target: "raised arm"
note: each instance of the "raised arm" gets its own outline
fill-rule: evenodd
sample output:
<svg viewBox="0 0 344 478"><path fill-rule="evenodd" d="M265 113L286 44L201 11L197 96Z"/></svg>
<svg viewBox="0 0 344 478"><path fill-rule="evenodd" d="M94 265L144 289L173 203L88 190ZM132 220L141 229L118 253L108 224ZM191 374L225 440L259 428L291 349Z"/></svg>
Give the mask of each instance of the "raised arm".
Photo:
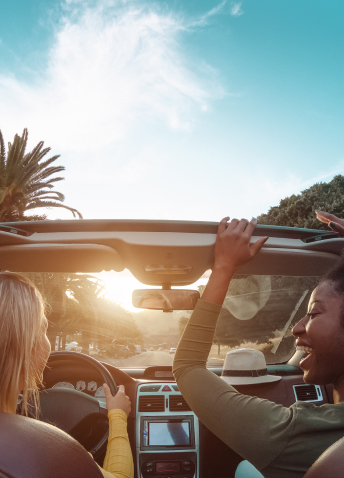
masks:
<svg viewBox="0 0 344 478"><path fill-rule="evenodd" d="M292 411L274 403L238 393L234 388L206 368L206 362L212 345L217 319L231 279L236 269L253 258L259 251L267 238L262 238L251 245L250 240L257 221L233 220L227 225L228 217L220 222L216 242L214 267L207 286L192 315L183 335L176 352L173 367L173 372L181 392L192 409L203 423L226 444L261 470L274 460L286 444L292 432Z"/></svg>
<svg viewBox="0 0 344 478"><path fill-rule="evenodd" d="M210 302L215 304L222 305L226 295L230 281L236 269L252 259L259 251L269 237L263 237L253 244L249 243L257 223L257 219L253 219L249 222L245 219L238 220L234 219L228 224L229 217L225 217L219 224L215 247L215 257L211 275L202 297L204 301Z"/></svg>

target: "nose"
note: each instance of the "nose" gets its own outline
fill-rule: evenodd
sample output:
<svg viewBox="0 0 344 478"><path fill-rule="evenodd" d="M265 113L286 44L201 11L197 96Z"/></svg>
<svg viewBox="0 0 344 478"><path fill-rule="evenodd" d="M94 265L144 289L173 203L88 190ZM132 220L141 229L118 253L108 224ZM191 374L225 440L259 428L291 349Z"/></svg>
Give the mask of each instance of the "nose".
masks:
<svg viewBox="0 0 344 478"><path fill-rule="evenodd" d="M293 328L292 330L292 334L296 337L297 337L305 333L305 328L309 318L306 314Z"/></svg>

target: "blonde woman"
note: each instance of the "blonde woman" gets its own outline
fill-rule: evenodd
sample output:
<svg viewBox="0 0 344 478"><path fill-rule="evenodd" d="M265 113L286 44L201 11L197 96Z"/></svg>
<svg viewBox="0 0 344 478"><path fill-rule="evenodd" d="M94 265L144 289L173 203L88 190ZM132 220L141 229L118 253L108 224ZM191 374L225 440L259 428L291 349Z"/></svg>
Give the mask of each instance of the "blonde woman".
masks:
<svg viewBox="0 0 344 478"><path fill-rule="evenodd" d="M28 404L31 399L38 406L38 385L42 382L43 372L51 350L49 341L46 334L48 326L48 322L45 316L45 305L41 295L33 283L23 276L9 272L0 272L0 411L16 414L18 395L22 392L22 415L28 415ZM99 468L105 478L134 478L133 460L127 433L127 418L132 407L123 386L119 386L118 393L113 397L108 386L104 384L110 431L106 456L104 462L104 468Z"/></svg>

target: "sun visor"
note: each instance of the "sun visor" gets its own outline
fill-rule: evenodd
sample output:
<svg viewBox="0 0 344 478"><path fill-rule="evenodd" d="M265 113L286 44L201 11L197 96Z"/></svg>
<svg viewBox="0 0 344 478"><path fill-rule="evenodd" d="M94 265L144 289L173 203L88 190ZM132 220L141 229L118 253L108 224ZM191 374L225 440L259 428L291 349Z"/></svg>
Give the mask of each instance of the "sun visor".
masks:
<svg viewBox="0 0 344 478"><path fill-rule="evenodd" d="M212 247L171 249L158 248L152 249L143 247L139 248L132 247L126 266L140 282L149 285L160 286L166 284L177 286L182 286L194 283L204 272L212 267L214 251ZM298 249L269 248L264 247L254 259L237 270L236 274L254 275L314 276L322 276L337 262L338 256L334 254ZM173 258L173 263L168 257L169 253Z"/></svg>
<svg viewBox="0 0 344 478"><path fill-rule="evenodd" d="M10 270L16 272L69 272L73 273L80 272L98 272L112 270L119 272L124 269L124 264L118 252L107 246L91 244L25 244L27 245L4 246L0 248L0 268L3 270Z"/></svg>
<svg viewBox="0 0 344 478"><path fill-rule="evenodd" d="M276 275L295 276L322 276L339 260L337 255L324 252L320 252L296 249L270 248L263 248L254 259L237 270L238 274Z"/></svg>

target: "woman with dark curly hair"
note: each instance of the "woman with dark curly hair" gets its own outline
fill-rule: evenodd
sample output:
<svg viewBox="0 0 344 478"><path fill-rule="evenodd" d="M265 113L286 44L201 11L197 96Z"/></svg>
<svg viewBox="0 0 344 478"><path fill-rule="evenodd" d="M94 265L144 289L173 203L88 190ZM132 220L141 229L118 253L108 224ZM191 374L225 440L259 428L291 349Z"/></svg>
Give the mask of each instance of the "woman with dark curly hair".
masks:
<svg viewBox="0 0 344 478"><path fill-rule="evenodd" d="M318 406L307 402L297 402L288 408L269 401L239 393L224 377L219 377L205 367L213 340L217 320L231 279L237 268L249 261L258 253L267 238L262 238L251 244L252 234L256 225L256 220L249 221L225 218L220 222L216 240L214 266L206 288L191 317L176 351L173 367L174 374L180 390L189 405L205 426L236 452L251 463L267 478L301 478L324 451L344 435L344 258L339 259L336 265L314 290L309 301L308 312L292 329L296 340L296 348L305 354L299 364L304 373L305 383L323 385L332 383L334 388L333 397L334 403ZM268 373L262 369L257 372Z"/></svg>

